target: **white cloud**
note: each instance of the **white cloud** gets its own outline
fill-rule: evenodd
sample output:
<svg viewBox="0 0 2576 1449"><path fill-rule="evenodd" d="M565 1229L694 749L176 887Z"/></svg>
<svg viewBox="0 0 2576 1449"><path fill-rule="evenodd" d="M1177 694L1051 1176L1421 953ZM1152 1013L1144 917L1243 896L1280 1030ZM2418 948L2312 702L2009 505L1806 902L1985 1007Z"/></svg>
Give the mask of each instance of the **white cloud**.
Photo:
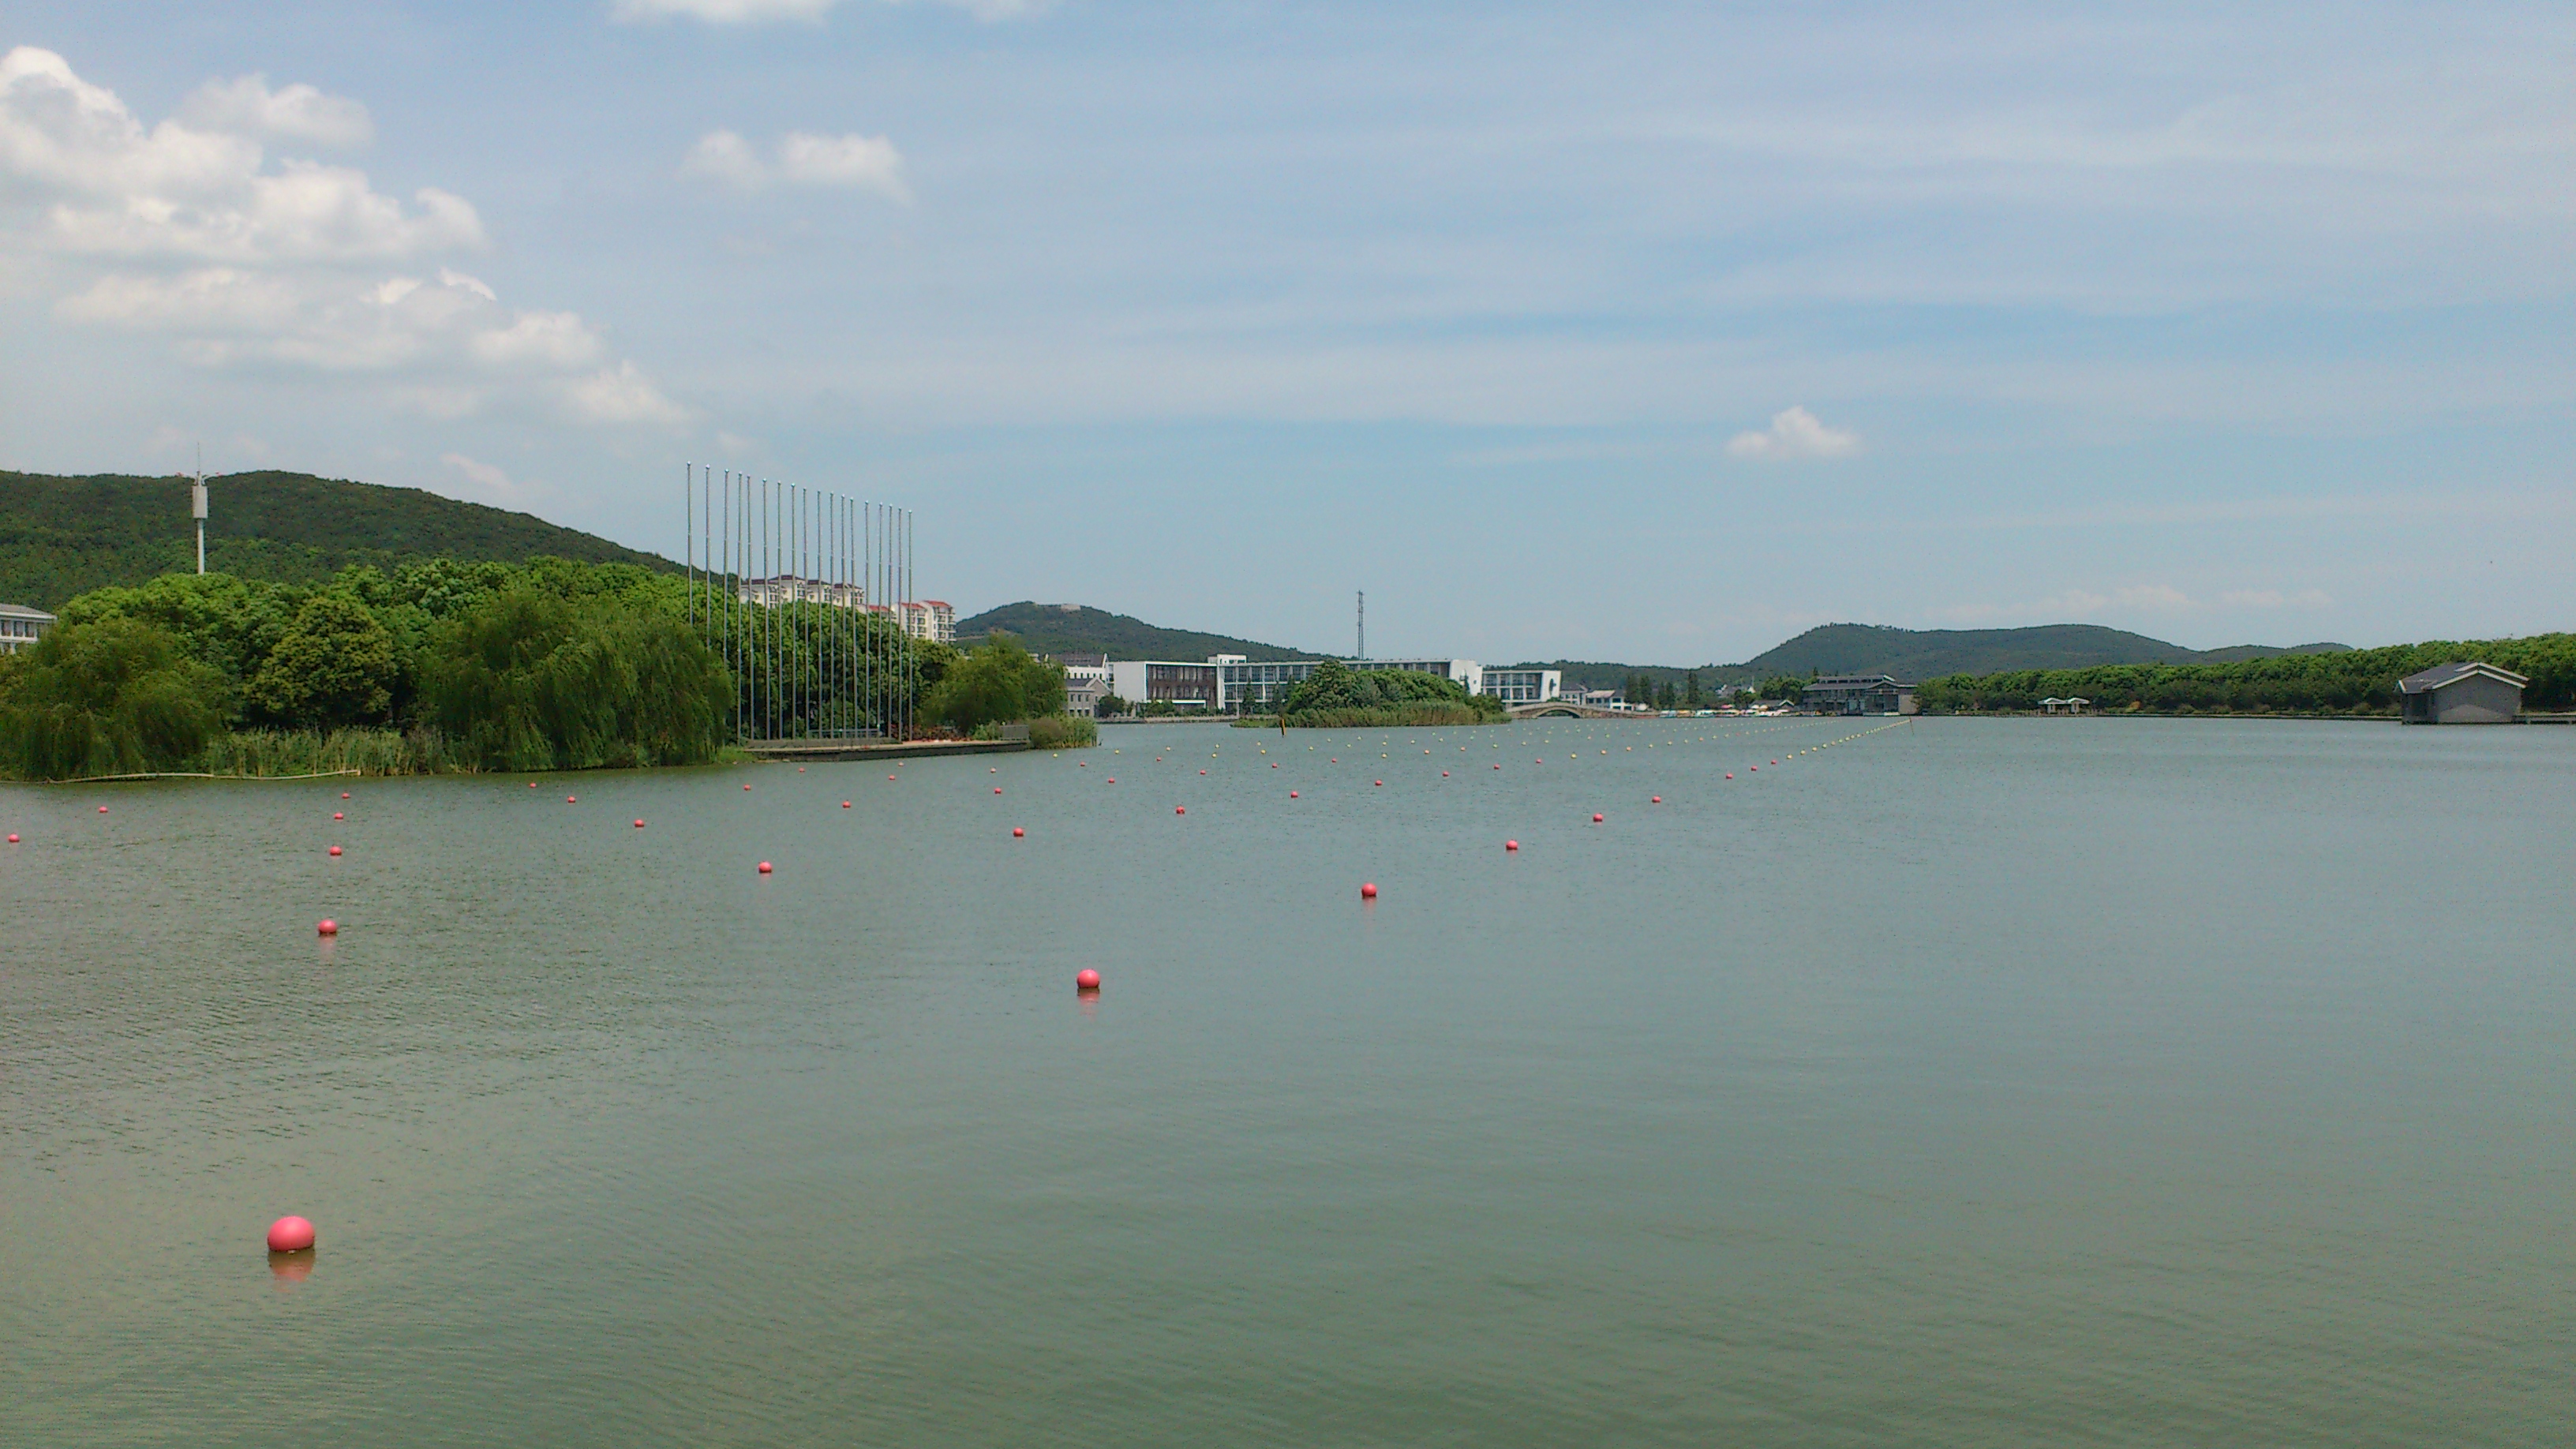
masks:
<svg viewBox="0 0 2576 1449"><path fill-rule="evenodd" d="M899 201L909 201L910 193L903 174L904 160L888 138L857 135L826 136L800 132L787 134L779 143L779 172L784 181L811 186L846 186L877 190Z"/></svg>
<svg viewBox="0 0 2576 1449"><path fill-rule="evenodd" d="M652 21L683 17L717 25L762 23L781 20L811 22L820 20L838 0L618 0L613 13L617 20L631 22Z"/></svg>
<svg viewBox="0 0 2576 1449"><path fill-rule="evenodd" d="M1727 451L1736 457L1784 459L1825 458L1847 456L1859 449L1859 439L1855 433L1827 427L1803 406L1793 406L1773 416L1768 431L1747 431L1729 441Z"/></svg>
<svg viewBox="0 0 2576 1449"><path fill-rule="evenodd" d="M812 23L820 21L840 0L617 0L612 13L616 20L634 23L686 18L714 25L745 25L782 21ZM1051 7L1052 0L941 0L988 24L1037 14Z"/></svg>
<svg viewBox="0 0 2576 1449"><path fill-rule="evenodd" d="M268 171L261 146L243 136L166 120L148 130L112 91L81 80L59 54L21 45L0 58L0 178L52 199L38 243L60 251L227 262L384 259L483 244L482 226L473 208L459 197L431 188L414 193L415 209L374 191L363 171L295 160ZM294 96L283 111L311 126L349 126L348 115L316 91L313 106Z"/></svg>
<svg viewBox="0 0 2576 1449"><path fill-rule="evenodd" d="M365 106L353 100L325 95L310 84L293 84L271 92L264 75L253 74L227 82L208 82L183 103L179 115L199 130L301 142L337 149L353 149L367 146L373 139L372 121Z"/></svg>
<svg viewBox="0 0 2576 1449"><path fill-rule="evenodd" d="M84 81L55 53L20 46L0 59L0 189L34 192L39 208L0 212L0 257L52 253L56 316L70 322L166 337L181 360L204 368L285 368L375 380L378 397L395 408L447 419L529 401L583 423L673 423L689 416L577 312L509 307L491 284L447 266L388 274L385 261L478 247L484 236L472 206L446 191L420 190L413 208L374 192L362 172L297 160L268 169L260 146L237 131L346 145L364 142L370 130L364 107L298 85L271 92L261 76L206 87L187 101L187 118L147 128L111 91Z"/></svg>
<svg viewBox="0 0 2576 1449"><path fill-rule="evenodd" d="M717 130L701 138L684 158L681 169L684 174L703 176L729 183L745 190L755 190L767 183L767 170L749 143L731 130Z"/></svg>
<svg viewBox="0 0 2576 1449"><path fill-rule="evenodd" d="M584 420L602 423L634 423L676 425L690 421L695 414L664 396L630 361L572 381L563 388L563 397L573 415Z"/></svg>
<svg viewBox="0 0 2576 1449"><path fill-rule="evenodd" d="M488 492L504 496L517 496L521 487L499 466L481 462L460 453L450 452L442 455L441 461L459 472L471 483Z"/></svg>
<svg viewBox="0 0 2576 1449"><path fill-rule="evenodd" d="M2220 596L2220 602L2228 607L2243 608L2313 608L2330 606L2334 600L2321 589L2310 588L2293 592L2274 589L2225 591Z"/></svg>
<svg viewBox="0 0 2576 1449"><path fill-rule="evenodd" d="M731 130L716 130L699 139L682 161L682 173L714 179L748 192L774 185L871 189L901 203L912 200L902 155L888 138L851 134L832 136L801 132L787 133L774 145L774 160L764 160L756 146Z"/></svg>

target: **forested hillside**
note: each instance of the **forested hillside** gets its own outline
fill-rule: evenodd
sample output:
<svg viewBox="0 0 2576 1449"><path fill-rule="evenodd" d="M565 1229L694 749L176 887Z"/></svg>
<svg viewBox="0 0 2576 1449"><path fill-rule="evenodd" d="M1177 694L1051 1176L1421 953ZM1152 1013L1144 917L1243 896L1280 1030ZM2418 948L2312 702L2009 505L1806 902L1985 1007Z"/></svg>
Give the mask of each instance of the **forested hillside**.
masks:
<svg viewBox="0 0 2576 1449"><path fill-rule="evenodd" d="M411 489L266 471L212 477L207 564L208 570L265 582L318 584L349 565L370 565L389 572L425 560L522 563L540 556L672 570L671 561L527 515ZM0 600L50 609L97 587L141 584L163 574L194 571L195 538L186 479L110 475L68 477L0 471Z"/></svg>
<svg viewBox="0 0 2576 1449"><path fill-rule="evenodd" d="M1241 654L1255 660L1308 660L1322 655L1228 636L1157 627L1135 618L1081 605L1022 602L997 607L958 622L957 635L960 645L969 645L1000 629L1033 653L1058 655L1069 652L1094 652L1125 660L1145 659L1194 662L1222 653Z"/></svg>

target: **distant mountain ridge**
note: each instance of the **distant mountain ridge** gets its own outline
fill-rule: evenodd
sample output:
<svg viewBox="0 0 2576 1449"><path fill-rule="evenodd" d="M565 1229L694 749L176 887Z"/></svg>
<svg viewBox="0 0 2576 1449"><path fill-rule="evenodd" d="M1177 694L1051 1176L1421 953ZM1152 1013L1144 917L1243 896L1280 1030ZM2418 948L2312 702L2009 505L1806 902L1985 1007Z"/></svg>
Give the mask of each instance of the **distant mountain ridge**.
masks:
<svg viewBox="0 0 2576 1449"><path fill-rule="evenodd" d="M1102 653L1114 658L1201 661L1214 654L1234 653L1258 660L1314 660L1324 655L1217 634L1162 628L1132 617L1077 604L1042 604L1024 601L993 608L957 622L956 633L960 646L972 646L997 629L1014 637L1025 648L1037 654Z"/></svg>
<svg viewBox="0 0 2576 1449"><path fill-rule="evenodd" d="M1908 681L1958 674L1985 674L2006 670L2083 668L2107 665L2220 663L2293 654L2344 652L2349 646L2330 642L2283 647L2248 645L2198 651L2147 636L2097 625L2063 624L1985 630L1911 630L1889 626L1832 624L1813 628L1733 668L1753 675L1883 673Z"/></svg>
<svg viewBox="0 0 2576 1449"><path fill-rule="evenodd" d="M590 563L625 562L666 571L680 564L529 515L415 490L273 470L209 478L213 500L207 538L208 569L274 582L311 583L354 563L389 569L427 558L512 562L550 555ZM195 569L195 537L186 479L127 475L60 476L0 471L0 600L50 609L74 596L103 586L139 584L161 574Z"/></svg>

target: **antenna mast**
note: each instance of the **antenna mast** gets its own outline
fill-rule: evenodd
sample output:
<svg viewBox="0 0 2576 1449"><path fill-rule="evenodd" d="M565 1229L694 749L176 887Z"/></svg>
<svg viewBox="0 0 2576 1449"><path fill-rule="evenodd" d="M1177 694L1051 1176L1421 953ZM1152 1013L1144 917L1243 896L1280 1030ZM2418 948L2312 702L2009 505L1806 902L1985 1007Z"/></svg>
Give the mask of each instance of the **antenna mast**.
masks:
<svg viewBox="0 0 2576 1449"><path fill-rule="evenodd" d="M196 573L201 576L205 573L205 530L208 513L208 494L202 467L202 443L197 447L197 466L195 480L191 488L192 511L196 528Z"/></svg>
<svg viewBox="0 0 2576 1449"><path fill-rule="evenodd" d="M1357 595L1356 645L1355 659L1363 660L1367 658L1365 643L1365 591L1359 591Z"/></svg>

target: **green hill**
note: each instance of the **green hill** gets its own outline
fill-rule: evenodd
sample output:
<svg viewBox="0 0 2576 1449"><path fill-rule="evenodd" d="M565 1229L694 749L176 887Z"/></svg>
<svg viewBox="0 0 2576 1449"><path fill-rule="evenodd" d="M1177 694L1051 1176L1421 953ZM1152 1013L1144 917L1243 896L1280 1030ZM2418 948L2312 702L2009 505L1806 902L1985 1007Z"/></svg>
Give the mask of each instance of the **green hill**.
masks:
<svg viewBox="0 0 2576 1449"><path fill-rule="evenodd" d="M1092 652L1128 660L1201 661L1214 654L1234 653L1258 660L1307 660L1325 657L1319 654L1215 634L1161 628L1132 617L1076 604L1041 604L1025 601L994 608L958 622L956 632L960 646L971 646L996 629L1009 634L1032 653Z"/></svg>
<svg viewBox="0 0 2576 1449"><path fill-rule="evenodd" d="M2322 643L2283 648L2250 645L2198 651L2130 632L2095 625L2065 624L2006 629L1917 631L1885 626L1834 624L1810 629L1735 668L1757 676L1866 673L1886 673L1908 682L1950 675L2030 669L2071 669L2123 664L2182 664L2232 662L2291 654L2342 652L2348 646Z"/></svg>
<svg viewBox="0 0 2576 1449"><path fill-rule="evenodd" d="M248 578L287 583L313 583L352 563L391 568L429 557L516 563L540 556L675 569L673 562L530 516L417 490L263 470L208 479L213 502L207 537L207 568ZM186 479L111 475L66 477L0 471L0 600L49 609L82 592L195 569L195 546Z"/></svg>

